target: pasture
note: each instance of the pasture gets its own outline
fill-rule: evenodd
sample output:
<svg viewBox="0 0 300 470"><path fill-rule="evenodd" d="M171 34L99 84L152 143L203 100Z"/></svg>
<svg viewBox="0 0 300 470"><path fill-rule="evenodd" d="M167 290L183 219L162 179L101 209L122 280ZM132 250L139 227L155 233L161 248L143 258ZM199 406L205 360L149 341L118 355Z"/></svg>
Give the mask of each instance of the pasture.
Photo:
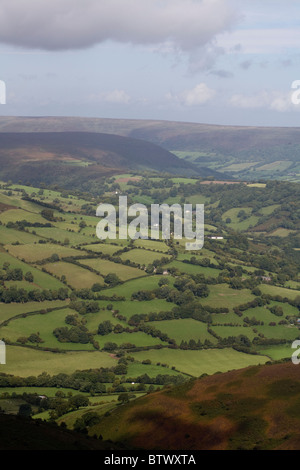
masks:
<svg viewBox="0 0 300 470"><path fill-rule="evenodd" d="M67 315L74 314L74 311L69 309L63 309L44 314L36 314L28 316L24 318L18 318L12 321L6 326L0 327L0 337L3 337L15 343L21 337L27 337L34 333L38 333L43 342L38 344L43 348L47 347L52 349L55 348L62 350L94 350L92 344L68 343L59 342L53 334L53 330L58 327L68 326L65 323L65 318Z"/></svg>
<svg viewBox="0 0 300 470"><path fill-rule="evenodd" d="M85 288L91 288L93 284L98 283L102 285L104 284L103 278L95 273L74 264L61 261L62 262L50 263L43 266L47 271L56 276L61 277L63 274L66 278L66 282L74 288L76 289Z"/></svg>
<svg viewBox="0 0 300 470"><path fill-rule="evenodd" d="M98 259L90 259L80 260L80 264L88 266L99 272L103 276L112 273L116 273L121 281L126 281L130 279L146 276L146 274L143 270L133 267L121 264L122 263L115 263L111 261L99 258Z"/></svg>
<svg viewBox="0 0 300 470"><path fill-rule="evenodd" d="M188 341L192 339L196 341L200 340L202 344L207 339L213 343L217 342L216 338L211 335L207 330L207 324L191 319L179 319L177 320L172 320L158 321L150 322L149 324L161 331L167 334L171 339L175 339L177 344L180 345L181 341Z"/></svg>
<svg viewBox="0 0 300 470"><path fill-rule="evenodd" d="M39 302L29 302L24 304L22 303L14 303L6 304L0 303L0 324L16 316L24 314L41 312L39 311L43 310L52 309L63 307L68 305L68 300L63 301L59 300L53 301L44 301L43 303Z"/></svg>
<svg viewBox="0 0 300 470"><path fill-rule="evenodd" d="M254 295L247 289L237 290L230 288L228 284L218 284L209 286L210 293L207 298L201 299L201 303L204 305L208 305L212 307L220 308L225 306L231 309L238 306L238 305L246 303L254 299Z"/></svg>
<svg viewBox="0 0 300 470"><path fill-rule="evenodd" d="M122 247L104 243L97 243L93 244L87 245L82 246L82 249L94 252L95 253L100 253L104 254L113 255L122 248Z"/></svg>
<svg viewBox="0 0 300 470"><path fill-rule="evenodd" d="M152 264L155 260L159 260L163 257L170 259L170 258L171 257L166 254L159 253L148 250L140 249L134 249L120 255L120 258L125 261L126 260L137 263L137 264L144 265Z"/></svg>
<svg viewBox="0 0 300 470"><path fill-rule="evenodd" d="M230 348L224 349L214 349L194 351L174 350L168 349L144 351L131 354L139 361L149 359L154 363L158 362L168 364L170 367L175 366L176 370L198 377L205 373L210 375L219 372L224 372L230 370L243 368L251 365L262 364L266 362L268 358L264 356L245 354L234 350Z"/></svg>
<svg viewBox="0 0 300 470"><path fill-rule="evenodd" d="M181 273L186 274L202 274L207 277L213 277L215 278L219 276L220 272L220 270L209 267L205 267L197 265L186 263L179 261L175 260L164 266L166 269L175 268Z"/></svg>
<svg viewBox="0 0 300 470"><path fill-rule="evenodd" d="M9 263L9 267L14 269L19 267L23 272L23 274L30 271L33 275L34 278L33 287L34 288L40 287L42 289L49 289L56 290L60 288L65 288L66 286L61 282L50 275L35 267L27 264L12 256L6 253L0 252L0 267L5 263Z"/></svg>
<svg viewBox="0 0 300 470"><path fill-rule="evenodd" d="M116 295L121 297L125 297L125 299L130 300L133 293L142 290L152 290L158 288L158 284L160 279L164 278L164 276L158 275L151 275L146 277L142 277L138 279L130 280L124 284L120 285L116 287L105 290L105 295L110 296ZM168 277L170 281L170 285L172 285L172 278ZM136 303L139 304L139 302Z"/></svg>
<svg viewBox="0 0 300 470"><path fill-rule="evenodd" d="M119 346L125 343L129 343L138 347L144 347L160 345L166 345L167 343L162 341L158 338L155 338L142 332L137 332L131 333L123 332L125 333L116 334L112 333L104 336L95 335L95 340L99 343L101 350L105 344L109 342L115 343Z"/></svg>
<svg viewBox="0 0 300 470"><path fill-rule="evenodd" d="M134 241L134 246L137 247L144 248L152 251L156 251L165 253L168 252L169 248L164 241L153 240L151 239L146 240L142 239L138 239Z"/></svg>
<svg viewBox="0 0 300 470"><path fill-rule="evenodd" d="M39 238L35 235L31 233L29 233L25 231L19 231L12 228L8 228L4 225L0 225L0 238L1 244L5 245L8 244L14 244L18 243L22 245L23 246L28 243L33 243L38 242Z"/></svg>
<svg viewBox="0 0 300 470"><path fill-rule="evenodd" d="M6 349L6 365L0 365L0 371L5 373L23 377L36 376L45 372L51 375L62 373L70 374L78 370L106 367L113 367L117 365L117 360L107 353L99 351L77 351L58 353L36 350L31 348L8 345Z"/></svg>
<svg viewBox="0 0 300 470"><path fill-rule="evenodd" d="M57 244L52 244L48 243L44 244L35 243L35 244L29 243L25 245L5 245L5 249L7 249L10 254L16 258L23 259L27 262L32 263L42 260L50 258L53 254L57 254L60 258L65 257L73 257L81 255L80 251L70 248L66 246L62 246Z"/></svg>

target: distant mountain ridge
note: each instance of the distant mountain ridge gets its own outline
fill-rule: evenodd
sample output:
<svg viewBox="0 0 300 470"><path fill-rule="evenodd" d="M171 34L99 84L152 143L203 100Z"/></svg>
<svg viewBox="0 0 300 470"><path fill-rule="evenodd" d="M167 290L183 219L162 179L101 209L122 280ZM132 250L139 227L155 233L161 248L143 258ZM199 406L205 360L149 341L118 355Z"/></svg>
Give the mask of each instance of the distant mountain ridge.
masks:
<svg viewBox="0 0 300 470"><path fill-rule="evenodd" d="M69 178L73 177L85 180L98 178L128 171L148 171L178 175L193 176L203 175L204 177L215 174L219 176L216 172L206 169L202 171L192 164L183 161L165 149L149 142L118 135L98 133L73 131L75 132L16 132L0 133L0 177L6 180L19 181L35 183L42 181L48 183L62 181L65 177Z"/></svg>
<svg viewBox="0 0 300 470"><path fill-rule="evenodd" d="M116 119L77 117L0 117L0 136L4 133L62 133L71 132L113 135L150 143L174 154L182 160L181 164L173 162L176 172L186 176L197 174L204 177L213 176L217 179L236 179L242 181L256 181L272 179L295 181L300 181L300 127L257 127L213 125L197 123L130 119ZM163 161L170 162L169 158L165 154L154 161L154 166L159 162L158 171L169 170L168 163L164 169ZM177 172L180 167L183 172Z"/></svg>
<svg viewBox="0 0 300 470"><path fill-rule="evenodd" d="M251 148L281 145L300 144L300 127L273 127L218 125L199 123L156 120L121 119L77 117L48 117L0 117L0 132L92 132L112 134L146 140L171 150L199 150L199 146L204 150L210 150L215 146L215 150L232 152Z"/></svg>

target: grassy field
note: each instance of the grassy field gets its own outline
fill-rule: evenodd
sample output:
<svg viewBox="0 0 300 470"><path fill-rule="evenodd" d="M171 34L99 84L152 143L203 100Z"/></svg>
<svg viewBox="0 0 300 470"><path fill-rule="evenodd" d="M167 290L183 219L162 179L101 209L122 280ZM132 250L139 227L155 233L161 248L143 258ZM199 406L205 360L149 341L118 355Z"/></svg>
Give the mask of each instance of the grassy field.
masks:
<svg viewBox="0 0 300 470"><path fill-rule="evenodd" d="M175 306L171 303L163 299L154 299L150 301L133 301L129 300L121 301L99 301L98 303L101 307L105 307L109 304L113 305L113 310L118 310L120 314L128 319L133 315L142 313L145 314L152 312L169 311ZM94 330L99 323L107 319L111 320L112 323L118 323L122 324L122 321L116 319L112 316L112 312L108 310L101 311L99 312L85 315L85 319L86 318L91 330ZM129 326L125 323L124 321L124 325Z"/></svg>
<svg viewBox="0 0 300 470"><path fill-rule="evenodd" d="M110 255L115 255L113 254L120 250L120 246L116 246L111 244L101 243L96 243L98 244L85 245L82 247L83 249L97 253L107 254Z"/></svg>
<svg viewBox="0 0 300 470"><path fill-rule="evenodd" d="M290 234L297 233L296 231L290 230L283 228L278 228L273 232L269 233L268 236L277 237L288 237Z"/></svg>
<svg viewBox="0 0 300 470"><path fill-rule="evenodd" d="M181 273L192 274L202 274L206 276L207 277L216 277L220 274L220 270L214 269L215 268L206 267L190 264L175 260L165 266L166 269L174 267L175 268Z"/></svg>
<svg viewBox="0 0 300 470"><path fill-rule="evenodd" d="M142 332L129 333L123 332L125 333L116 334L112 333L104 336L95 335L95 339L99 344L102 349L106 342L112 342L118 344L116 345L121 345L125 343L129 343L135 345L136 347L151 346L160 345L164 345L168 344L164 342L159 339L160 338L155 338Z"/></svg>
<svg viewBox="0 0 300 470"><path fill-rule="evenodd" d="M213 314L212 318L213 324L226 324L231 323L235 325L239 325L242 326L244 322L243 316L241 317L232 312L224 314ZM252 318L251 314L250 316L249 314L250 318Z"/></svg>
<svg viewBox="0 0 300 470"><path fill-rule="evenodd" d="M203 305L208 305L212 307L220 308L225 306L231 309L237 306L248 302L254 299L254 295L250 291L246 289L236 290L230 288L228 284L218 284L209 286L210 292L209 296L201 300Z"/></svg>
<svg viewBox="0 0 300 470"><path fill-rule="evenodd" d="M42 347L57 348L61 350L94 350L92 344L68 343L59 342L53 334L53 330L58 327L66 326L65 321L65 317L70 314L74 314L74 311L69 309L61 309L45 314L37 314L28 316L25 318L20 318L13 320L6 326L0 327L0 336L8 339L12 342L16 342L19 337L28 337L30 334L39 332L40 338L44 341L39 345Z"/></svg>
<svg viewBox="0 0 300 470"><path fill-rule="evenodd" d="M5 249L13 256L31 263L49 258L54 254L57 254L60 258L63 257L80 256L80 251L68 247L55 244L40 244L38 243L32 244L29 243L25 245L5 245Z"/></svg>
<svg viewBox="0 0 300 470"><path fill-rule="evenodd" d="M19 267L23 271L23 275L30 271L34 277L33 288L39 287L43 289L52 289L54 290L67 287L61 282L50 275L31 265L29 265L13 257L7 253L0 252L0 267L5 263L9 263L9 267L14 269Z"/></svg>
<svg viewBox="0 0 300 470"><path fill-rule="evenodd" d="M258 356L241 353L229 348L227 349L222 349L193 351L173 350L168 349L145 351L132 354L138 360L149 359L154 363L161 362L169 365L170 367L175 366L176 369L182 372L190 374L197 377L205 373L209 374L213 374L219 371L222 372L229 370L243 368L252 365L264 363L269 359L263 356Z"/></svg>
<svg viewBox="0 0 300 470"><path fill-rule="evenodd" d="M162 365L157 365L153 363L145 365L140 362L134 361L136 362L133 362L129 363L128 368L128 374L127 372L128 377L136 377L140 376L144 374L147 374L150 378L155 377L158 375L171 375L173 376L180 375L180 373L168 367L166 367Z"/></svg>
<svg viewBox="0 0 300 470"><path fill-rule="evenodd" d="M5 245L6 244L19 243L23 246L25 245L23 244L38 242L39 238L35 235L34 234L23 231L19 231L12 228L8 228L4 225L0 225L0 236L1 244Z"/></svg>
<svg viewBox="0 0 300 470"><path fill-rule="evenodd" d="M3 224L7 224L9 222L13 222L25 220L31 223L46 223L47 221L40 215L36 213L23 210L24 209L12 209L4 212L0 214L0 219Z"/></svg>
<svg viewBox="0 0 300 470"><path fill-rule="evenodd" d="M153 326L163 332L168 334L169 337L176 340L177 344L180 344L182 340L187 341L191 339L197 341L200 339L203 344L206 338L212 342L212 343L216 343L216 339L212 335L207 332L207 325L201 322L190 319L180 319L178 320L171 320L151 322L149 324Z"/></svg>
<svg viewBox="0 0 300 470"><path fill-rule="evenodd" d="M252 209L247 207L242 207L244 208L234 208L229 210L225 212L222 216L223 221L226 221L227 218L231 219L231 221L232 222L228 223L228 226L237 231L240 231L247 230L251 225L254 226L258 223L259 217L251 215L252 211ZM238 213L242 210L244 210L247 216L246 220L242 220L238 217Z"/></svg>
<svg viewBox="0 0 300 470"><path fill-rule="evenodd" d="M38 312L41 310L50 309L54 309L58 307L62 307L68 305L68 300L65 301L58 300L54 301L46 301L42 303L38 302L29 302L24 304L22 303L14 303L6 304L0 303L0 323L5 321L18 315L24 314L32 312Z"/></svg>
<svg viewBox="0 0 300 470"><path fill-rule="evenodd" d="M262 208L260 211L263 215L269 215L273 213L276 209L280 207L280 205L278 204L272 204L274 205L267 206Z"/></svg>
<svg viewBox="0 0 300 470"><path fill-rule="evenodd" d="M257 326L257 332L263 334L266 338L279 339L285 339L292 342L296 339L300 339L300 332L298 328L294 326L284 325L278 325L270 327L271 326L265 325L263 326Z"/></svg>
<svg viewBox="0 0 300 470"><path fill-rule="evenodd" d="M103 276L105 276L110 273L116 273L121 281L125 281L136 278L146 276L145 271L134 267L128 266L121 264L114 263L108 260L100 259L94 259L80 260L80 264L88 266L94 269L98 272Z"/></svg>
<svg viewBox="0 0 300 470"><path fill-rule="evenodd" d="M273 296L279 296L294 300L299 294L299 290L294 290L276 286L266 284L262 284L260 287L261 292L272 295Z"/></svg>
<svg viewBox="0 0 300 470"><path fill-rule="evenodd" d="M253 328L249 327L237 326L226 326L222 325L224 326L213 326L212 329L216 334L222 338L226 338L231 336L235 336L236 337L242 335L247 336L252 342L253 338L257 336L257 334L253 332Z"/></svg>
<svg viewBox="0 0 300 470"><path fill-rule="evenodd" d="M61 261L56 263L49 263L43 266L47 271L54 275L59 276L65 275L67 283L76 289L85 288L91 288L93 284L97 283L104 284L103 278L100 276L88 270L76 265L69 263Z"/></svg>
<svg viewBox="0 0 300 470"><path fill-rule="evenodd" d="M157 288L160 279L164 278L164 276L156 275L152 275L154 276L149 276L138 279L131 280L122 285L112 288L105 290L105 295L110 296L115 295L125 297L125 299L130 300L132 294L140 290L151 290ZM172 285L172 279L168 278L171 281L170 285ZM139 304L139 302L136 303Z"/></svg>
<svg viewBox="0 0 300 470"><path fill-rule="evenodd" d="M215 258L215 253L203 247L201 250L200 254L196 252L197 253L191 253L186 251L178 253L177 258L178 261L189 260L193 257L200 261L204 258L207 258L211 261L209 262L218 265L218 263Z"/></svg>
<svg viewBox="0 0 300 470"><path fill-rule="evenodd" d="M169 258L171 257L166 254L165 254L149 251L151 250L138 249L134 249L124 253L120 256L122 260L129 260L133 262L137 263L141 265L145 265L152 264L155 260L159 260L163 257Z"/></svg>
<svg viewBox="0 0 300 470"><path fill-rule="evenodd" d="M105 367L112 367L117 364L116 360L107 353L97 351L89 352L87 351L81 352L55 353L42 351L38 351L33 349L7 345L6 365L0 365L0 372L3 372L23 377L32 376L36 376L46 371L49 375L64 373L69 374L77 370Z"/></svg>
<svg viewBox="0 0 300 470"><path fill-rule="evenodd" d="M168 247L165 243L164 241L158 241L150 239L148 240L139 239L134 241L134 246L143 248L154 251L165 253L167 252L169 248Z"/></svg>
<svg viewBox="0 0 300 470"><path fill-rule="evenodd" d="M86 244L92 241L94 239L91 237L82 235L76 232L67 231L62 228L53 227L51 228L46 228L43 227L39 228L30 228L29 230L30 232L34 231L39 237L50 240L56 240L62 243L64 243L67 238L70 244L75 246L77 245Z"/></svg>
<svg viewBox="0 0 300 470"><path fill-rule="evenodd" d="M269 346L257 349L260 354L269 356L271 360L280 360L286 358L291 358L293 353L295 350L291 348L292 343L289 345L290 344L274 346Z"/></svg>

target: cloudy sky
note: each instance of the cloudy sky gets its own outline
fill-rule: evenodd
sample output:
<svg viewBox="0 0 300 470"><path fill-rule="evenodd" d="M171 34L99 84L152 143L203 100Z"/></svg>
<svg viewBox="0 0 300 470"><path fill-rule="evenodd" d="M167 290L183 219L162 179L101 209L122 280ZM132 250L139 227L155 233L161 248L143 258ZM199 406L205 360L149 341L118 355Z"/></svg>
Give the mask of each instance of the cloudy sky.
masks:
<svg viewBox="0 0 300 470"><path fill-rule="evenodd" d="M39 116L76 116L141 119L157 119L234 125L283 126L299 126L300 118L297 89L292 89L292 83L300 79L300 2L295 0L27 0L0 0L0 80L6 84L6 104L0 104L0 115Z"/></svg>

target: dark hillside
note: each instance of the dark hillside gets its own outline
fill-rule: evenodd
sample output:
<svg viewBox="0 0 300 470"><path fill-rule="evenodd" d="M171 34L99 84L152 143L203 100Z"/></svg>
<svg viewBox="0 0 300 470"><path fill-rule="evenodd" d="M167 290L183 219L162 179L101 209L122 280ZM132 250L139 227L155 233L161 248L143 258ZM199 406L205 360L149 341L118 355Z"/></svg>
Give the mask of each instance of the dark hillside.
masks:
<svg viewBox="0 0 300 470"><path fill-rule="evenodd" d="M207 377L189 382L183 385L158 392L139 399L114 411L110 417L104 417L101 423L91 429L91 433L101 433L105 439L109 438L118 441L124 441L128 444L138 448L173 450L212 450L289 449L293 450L300 449L300 380L298 367L289 362L275 365L257 366Z"/></svg>
<svg viewBox="0 0 300 470"><path fill-rule="evenodd" d="M39 133L0 133L0 157L1 167L0 174L1 178L33 183L42 181L47 183L58 182L57 177L63 181L65 177L83 178L81 180L95 179L126 171L144 171L161 172L190 176L200 174L205 177L217 173L212 170L205 170L197 169L193 164L184 162L168 151L152 143L116 135L85 132L43 132Z"/></svg>

